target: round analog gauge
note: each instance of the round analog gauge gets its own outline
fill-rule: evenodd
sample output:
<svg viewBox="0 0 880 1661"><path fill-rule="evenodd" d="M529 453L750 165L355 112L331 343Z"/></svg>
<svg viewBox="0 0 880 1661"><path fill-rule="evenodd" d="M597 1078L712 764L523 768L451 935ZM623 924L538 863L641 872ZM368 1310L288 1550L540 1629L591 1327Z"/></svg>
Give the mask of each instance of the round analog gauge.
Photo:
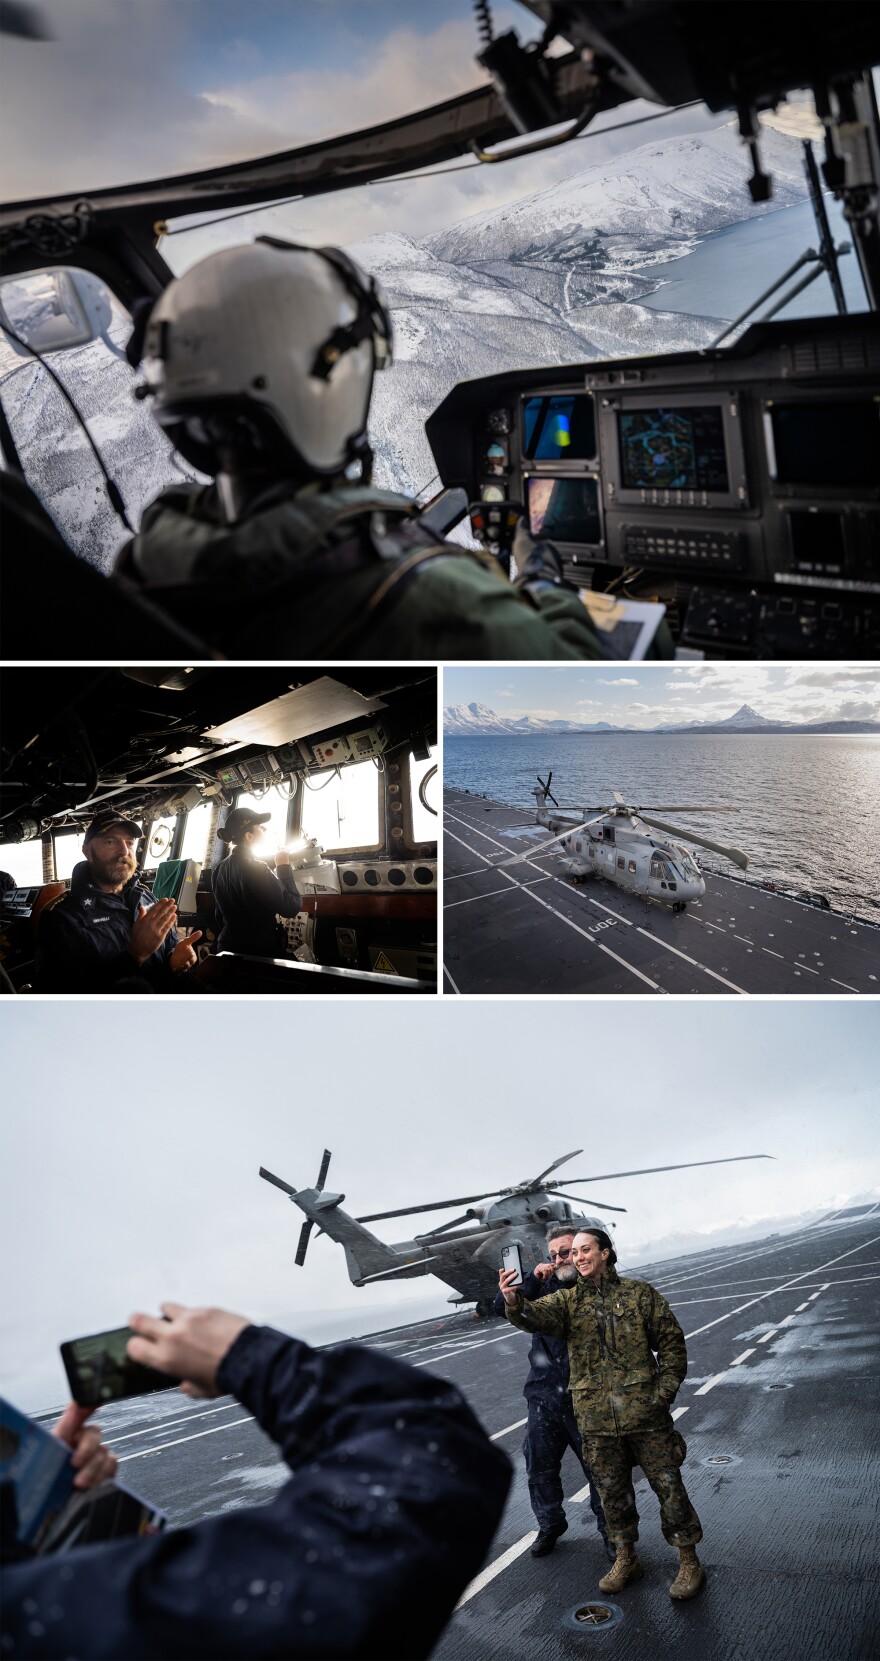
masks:
<svg viewBox="0 0 880 1661"><path fill-rule="evenodd" d="M482 486L481 499L486 502L499 502L505 500L505 492L500 486L492 484Z"/></svg>

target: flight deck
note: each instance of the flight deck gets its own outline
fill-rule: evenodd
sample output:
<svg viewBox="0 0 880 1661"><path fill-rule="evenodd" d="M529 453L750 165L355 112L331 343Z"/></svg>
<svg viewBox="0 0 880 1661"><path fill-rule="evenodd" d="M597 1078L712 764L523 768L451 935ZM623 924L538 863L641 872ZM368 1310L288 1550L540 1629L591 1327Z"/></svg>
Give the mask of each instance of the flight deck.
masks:
<svg viewBox="0 0 880 1661"><path fill-rule="evenodd" d="M688 1337L689 1370L673 1412L688 1445L685 1480L703 1525L708 1584L694 1603L674 1606L667 1595L677 1558L660 1534L657 1504L643 1479L636 1478L645 1579L612 1598L601 1598L596 1583L607 1568L577 1462L568 1452L561 1467L570 1529L550 1556L537 1561L528 1554L535 1533L521 1453L528 1337L501 1320L478 1321L466 1312L376 1334L365 1341L458 1385L488 1432L511 1455L515 1476L507 1506L484 1569L470 1584L434 1653L435 1661L565 1661L601 1651L607 1661L671 1655L690 1661L858 1661L876 1653L880 1634L880 1573L876 1548L880 1506L876 1430L880 1375L877 1351L880 1274L880 1208L864 1205L784 1234L635 1267L622 1262L620 1272L650 1280L668 1298ZM273 1446L235 1401L191 1402L170 1391L101 1409L100 1421L123 1466L119 1476L169 1512L171 1527L269 1499L288 1475ZM590 1601L612 1609L615 1625L577 1626L573 1612Z"/></svg>
<svg viewBox="0 0 880 1661"><path fill-rule="evenodd" d="M625 893L611 882L594 879L575 887L553 849L499 870L499 862L547 836L539 826L523 826L523 810L452 787L444 792L444 991L460 993L558 994L796 994L846 995L880 993L880 927L870 921L702 866L707 893L683 912Z"/></svg>

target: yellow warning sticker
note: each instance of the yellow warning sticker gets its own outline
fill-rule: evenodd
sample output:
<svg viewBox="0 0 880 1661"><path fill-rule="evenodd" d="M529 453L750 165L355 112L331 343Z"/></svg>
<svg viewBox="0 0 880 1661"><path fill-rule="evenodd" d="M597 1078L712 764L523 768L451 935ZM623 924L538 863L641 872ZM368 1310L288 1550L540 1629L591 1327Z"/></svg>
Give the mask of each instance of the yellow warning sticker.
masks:
<svg viewBox="0 0 880 1661"><path fill-rule="evenodd" d="M398 975L398 971L388 958L384 951L380 951L373 965L373 972L391 975Z"/></svg>

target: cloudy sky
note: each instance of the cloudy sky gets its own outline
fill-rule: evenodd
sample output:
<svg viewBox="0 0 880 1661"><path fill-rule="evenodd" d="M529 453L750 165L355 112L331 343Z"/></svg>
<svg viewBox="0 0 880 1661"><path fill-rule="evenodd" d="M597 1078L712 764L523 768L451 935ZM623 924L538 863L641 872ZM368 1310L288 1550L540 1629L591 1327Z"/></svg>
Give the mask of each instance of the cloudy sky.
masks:
<svg viewBox="0 0 880 1661"><path fill-rule="evenodd" d="M745 703L767 718L804 722L834 719L880 719L880 667L861 665L766 665L716 662L686 665L601 667L544 666L539 668L447 667L444 673L443 706L479 702L506 716L561 717L587 723L606 720L611 724L646 729L671 723L727 718Z"/></svg>
<svg viewBox="0 0 880 1661"><path fill-rule="evenodd" d="M0 1012L4 1073L1 1260L4 1266L0 1391L34 1410L63 1399L59 1341L124 1323L132 1308L155 1309L162 1299L219 1303L323 1342L447 1310L448 1289L433 1278L357 1290L348 1283L341 1249L313 1235L305 1269L292 1263L302 1216L282 1194L257 1178L262 1163L298 1187L314 1184L325 1144L333 1153L328 1186L344 1191L352 1215L479 1192L527 1179L573 1148L586 1150L566 1167L572 1178L634 1167L760 1153L774 1160L586 1185L575 1191L626 1208L616 1233L623 1262L647 1261L658 1242L742 1223L752 1238L812 1208L834 1208L878 1181L877 1022L871 1004L703 1002L699 1011L674 999L607 1003L383 1005L380 1033L373 1003L230 1002L193 1009L187 1000L55 1003L23 998ZM374 1224L387 1241L407 1238L407 1221ZM448 1216L425 1214L409 1226L427 1229Z"/></svg>
<svg viewBox="0 0 880 1661"><path fill-rule="evenodd" d="M278 152L340 131L353 130L395 117L485 84L488 78L474 60L479 45L470 0L137 0L40 0L39 11L52 38L41 42L4 36L0 80L2 95L2 196L10 199L131 182ZM655 106L633 103L593 123L583 141L503 169L468 163L464 169L405 184L390 182L283 211L281 226L304 236L345 238L347 243L387 228L422 236L470 213L528 193L647 140L656 128L635 127L607 137L605 128L657 110ZM535 17L512 0L491 0L496 34L512 26L525 41L540 33ZM664 136L718 125L728 118L699 109L661 118ZM279 223L277 216L247 221L252 233Z"/></svg>

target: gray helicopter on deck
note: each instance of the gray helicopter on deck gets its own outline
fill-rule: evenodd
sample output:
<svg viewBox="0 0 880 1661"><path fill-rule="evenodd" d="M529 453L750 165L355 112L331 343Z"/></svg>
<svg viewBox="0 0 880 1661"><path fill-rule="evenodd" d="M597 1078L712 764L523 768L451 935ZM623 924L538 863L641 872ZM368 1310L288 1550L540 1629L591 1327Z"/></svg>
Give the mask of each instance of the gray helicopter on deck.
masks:
<svg viewBox="0 0 880 1661"><path fill-rule="evenodd" d="M749 858L741 850L714 842L692 831L670 825L649 816L652 812L735 813L740 810L734 806L660 805L631 806L614 790L614 802L596 807L567 806L565 811L578 811L582 823L560 817L559 805L550 790L552 770L546 782L540 779L532 792L536 801L535 822L555 832L548 841L494 862L502 867L527 861L557 845L564 857L563 868L577 883L592 877L602 877L637 897L654 900L681 913L689 901L700 899L705 892L705 880L688 843L717 852L745 871ZM549 800L557 810L554 815L546 805ZM659 838L653 831L666 833ZM510 811L490 808L485 811Z"/></svg>
<svg viewBox="0 0 880 1661"><path fill-rule="evenodd" d="M449 1302L456 1304L475 1302L478 1315L489 1315L497 1288L502 1246L518 1243L525 1273L547 1259L546 1228L552 1221L569 1222L576 1227L610 1228L601 1218L583 1214L581 1199L563 1193L545 1179L584 1150L576 1150L556 1160L534 1178L487 1193L416 1205L354 1218L341 1209L345 1195L324 1189L331 1156L325 1149L315 1187L298 1191L262 1166L258 1175L284 1192L305 1215L294 1259L302 1267L313 1227L343 1246L350 1280L355 1287L384 1280L434 1275L454 1289ZM463 1214L408 1241L387 1245L362 1225L371 1222L456 1207L467 1206ZM645 1168L567 1180L570 1185L768 1157L764 1155L750 1155ZM605 1211L626 1212L624 1208L593 1200L587 1202Z"/></svg>

